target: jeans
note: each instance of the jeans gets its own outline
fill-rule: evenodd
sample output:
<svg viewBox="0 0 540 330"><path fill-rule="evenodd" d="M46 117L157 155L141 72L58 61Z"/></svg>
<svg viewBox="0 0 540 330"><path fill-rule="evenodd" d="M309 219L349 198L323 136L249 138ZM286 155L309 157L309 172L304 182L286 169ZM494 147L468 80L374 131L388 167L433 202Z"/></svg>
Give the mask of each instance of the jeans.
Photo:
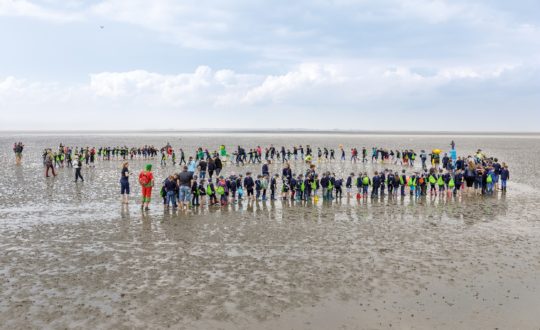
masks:
<svg viewBox="0 0 540 330"><path fill-rule="evenodd" d="M80 178L83 182L84 180L81 174L81 169L79 168L78 167L75 171L75 181L77 182L79 178ZM54 172L53 173L54 175Z"/></svg>
<svg viewBox="0 0 540 330"><path fill-rule="evenodd" d="M190 187L186 186L180 186L179 191L179 202L182 203L189 203L190 199L191 191Z"/></svg>
<svg viewBox="0 0 540 330"><path fill-rule="evenodd" d="M121 185L121 194L130 194L130 188L129 181L125 180L122 180L120 181Z"/></svg>
<svg viewBox="0 0 540 330"><path fill-rule="evenodd" d="M170 205L172 201L173 206L177 206L176 197L175 191L168 191L166 195L167 200L166 201L167 205Z"/></svg>

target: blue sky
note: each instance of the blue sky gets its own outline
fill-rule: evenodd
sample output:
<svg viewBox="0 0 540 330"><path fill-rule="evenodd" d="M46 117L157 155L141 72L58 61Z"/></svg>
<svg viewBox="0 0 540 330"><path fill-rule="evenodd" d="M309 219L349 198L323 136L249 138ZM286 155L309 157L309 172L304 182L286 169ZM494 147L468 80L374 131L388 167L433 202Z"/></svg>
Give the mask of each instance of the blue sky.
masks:
<svg viewBox="0 0 540 330"><path fill-rule="evenodd" d="M540 2L531 0L511 1L378 0L219 1L127 0L86 1L80 0L0 0L0 129L162 129L203 128L296 128L386 130L539 131L540 115Z"/></svg>

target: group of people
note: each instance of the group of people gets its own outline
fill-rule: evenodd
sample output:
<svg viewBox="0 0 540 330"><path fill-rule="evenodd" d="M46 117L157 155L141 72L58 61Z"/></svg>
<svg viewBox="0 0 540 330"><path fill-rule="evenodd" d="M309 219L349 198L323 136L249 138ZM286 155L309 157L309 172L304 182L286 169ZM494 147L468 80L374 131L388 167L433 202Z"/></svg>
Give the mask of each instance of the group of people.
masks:
<svg viewBox="0 0 540 330"><path fill-rule="evenodd" d="M480 149L473 155L465 157L458 156L452 143L452 149L447 154L436 148L429 153L424 150L417 154L413 149L398 150L372 147L370 161L367 148L352 148L348 157L342 144L338 149L339 160L344 161L397 165L402 165L402 170L385 169L373 172L370 176L367 172L351 173L346 177L329 171L317 172L317 163L336 160L336 150L327 147L295 146L291 148L269 146L265 148L258 146L247 150L239 145L231 156L223 145L213 152L201 147L196 149L193 156L187 157L182 148L178 150L179 158L173 147L168 143L160 149L150 146L137 148L119 147L68 147L61 144L55 153L47 148L43 154L46 178L51 173L56 176L55 167L73 167L75 171L75 182L84 180L81 171L84 164L92 168L97 160L124 160L121 172L120 187L123 203L128 203L130 191L128 159L154 159L161 153L161 164L164 168L169 161L183 169L162 179L159 191L164 205L186 209L204 204L213 205L226 205L240 200L259 201L286 199L302 201L339 199L344 197L360 199L369 197L376 198L384 196L435 196L444 197L461 196L462 192L489 195L501 191L505 194L510 174L508 166L493 157L487 157ZM138 177L142 198L141 206L144 210L149 208L155 183L152 165L148 164ZM261 173L253 173L221 175L227 161L238 166L249 164L261 164ZM296 164L295 159L307 164L307 169L302 173L294 173L291 164ZM270 173L271 163L282 165L280 173ZM14 144L14 149L22 153L22 142ZM417 158L421 161L421 168L414 166Z"/></svg>
<svg viewBox="0 0 540 330"><path fill-rule="evenodd" d="M190 207L197 207L204 204L225 206L246 199L250 201L284 200L309 201L341 199L346 191L346 198L366 199L384 197L411 196L417 198L424 196L436 196L449 198L462 195L463 191L469 194L493 195L499 191L506 193L507 183L510 178L509 168L504 162L500 163L497 158L487 157L479 150L474 156L458 157L454 165L449 161L446 167L435 164L430 168L412 172L404 169L399 172L388 169L376 171L370 176L367 172L351 173L346 179L329 171L317 173L316 165L310 161L306 172L298 174L293 173L290 163L286 161L280 173L270 174L271 159L264 162L259 173L232 174L224 176L218 173L214 179L211 174L206 178L207 171L206 167L197 166L193 169L185 164L181 172L172 174L163 180L160 190L160 195L166 208L179 206L184 209ZM142 201L141 208L148 209L154 184L155 184L150 163L139 175L139 182L142 187ZM126 162L123 167L128 168Z"/></svg>

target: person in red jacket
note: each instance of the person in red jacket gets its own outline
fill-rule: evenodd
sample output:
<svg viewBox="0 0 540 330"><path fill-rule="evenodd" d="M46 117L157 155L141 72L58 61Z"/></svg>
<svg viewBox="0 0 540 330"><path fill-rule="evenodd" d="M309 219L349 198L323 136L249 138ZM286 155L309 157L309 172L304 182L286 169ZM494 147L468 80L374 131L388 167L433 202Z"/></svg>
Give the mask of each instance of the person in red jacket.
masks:
<svg viewBox="0 0 540 330"><path fill-rule="evenodd" d="M142 188L142 198L141 209L149 210L149 206L151 199L152 189L154 185L154 180L152 172L152 164L147 164L144 169L139 175L139 182Z"/></svg>

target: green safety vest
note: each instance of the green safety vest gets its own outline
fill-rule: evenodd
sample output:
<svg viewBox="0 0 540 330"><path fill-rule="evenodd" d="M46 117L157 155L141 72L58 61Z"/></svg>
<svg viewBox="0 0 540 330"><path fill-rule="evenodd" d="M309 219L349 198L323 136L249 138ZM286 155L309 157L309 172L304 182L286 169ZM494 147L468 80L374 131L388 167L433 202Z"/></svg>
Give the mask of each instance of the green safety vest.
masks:
<svg viewBox="0 0 540 330"><path fill-rule="evenodd" d="M367 177L363 177L362 181L363 185L369 185L369 177L365 176Z"/></svg>
<svg viewBox="0 0 540 330"><path fill-rule="evenodd" d="M312 190L316 190L317 186L317 185L316 181L312 181L311 184L311 186Z"/></svg>
<svg viewBox="0 0 540 330"><path fill-rule="evenodd" d="M451 178L449 182L449 186L450 188L454 188L455 186L455 182L453 178Z"/></svg>
<svg viewBox="0 0 540 330"><path fill-rule="evenodd" d="M403 185L404 185L404 181L403 176L401 176L399 177L400 181L400 184Z"/></svg>
<svg viewBox="0 0 540 330"><path fill-rule="evenodd" d="M431 184L435 184L437 181L433 175L430 175L429 177L429 181Z"/></svg>
<svg viewBox="0 0 540 330"><path fill-rule="evenodd" d="M303 193L305 190L305 183L302 181L300 185L300 189Z"/></svg>
<svg viewBox="0 0 540 330"><path fill-rule="evenodd" d="M409 182L409 186L411 187L416 186L416 179L417 178L414 177L410 178Z"/></svg>
<svg viewBox="0 0 540 330"><path fill-rule="evenodd" d="M225 190L223 186L218 186L216 191L218 195L223 195L225 192Z"/></svg>
<svg viewBox="0 0 540 330"><path fill-rule="evenodd" d="M486 179L487 184L488 183L492 183L493 181L492 175L490 174L489 173Z"/></svg>
<svg viewBox="0 0 540 330"><path fill-rule="evenodd" d="M206 194L210 196L211 195L213 194L213 191L210 185L209 184L206 188Z"/></svg>

